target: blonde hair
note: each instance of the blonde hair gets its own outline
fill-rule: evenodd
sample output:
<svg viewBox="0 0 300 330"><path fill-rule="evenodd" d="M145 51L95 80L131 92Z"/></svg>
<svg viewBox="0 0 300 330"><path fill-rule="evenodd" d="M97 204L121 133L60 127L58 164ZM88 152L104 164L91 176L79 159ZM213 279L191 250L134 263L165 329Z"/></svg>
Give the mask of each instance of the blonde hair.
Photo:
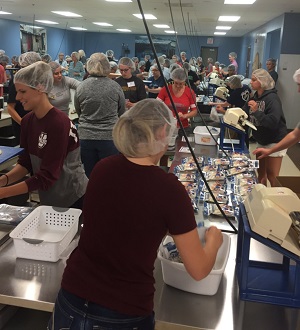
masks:
<svg viewBox="0 0 300 330"><path fill-rule="evenodd" d="M145 99L133 105L133 107L120 117L113 130L113 136L114 144L120 152L126 156L135 158L140 157L144 157L157 154L165 149L169 142L176 125L171 111L162 101L154 99ZM166 129L166 133L164 137L159 136L160 129L164 129L164 125Z"/></svg>

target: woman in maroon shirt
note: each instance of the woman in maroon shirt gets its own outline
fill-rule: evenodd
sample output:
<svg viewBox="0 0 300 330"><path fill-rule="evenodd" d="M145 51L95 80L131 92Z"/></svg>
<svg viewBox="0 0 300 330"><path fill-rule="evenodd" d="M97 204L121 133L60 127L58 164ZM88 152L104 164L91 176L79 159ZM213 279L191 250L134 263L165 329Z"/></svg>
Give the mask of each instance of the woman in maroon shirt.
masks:
<svg viewBox="0 0 300 330"><path fill-rule="evenodd" d="M122 154L108 157L97 163L91 174L84 202L84 223L78 247L73 252L68 260L62 281L62 288L58 295L53 316L49 324L49 329L92 329L93 327L109 329L131 329L154 330L153 299L155 295L153 271L158 248L164 236L168 233L173 237L187 270L192 277L199 280L207 276L213 267L218 249L222 242L222 233L215 227L210 227L206 234L206 246L202 247L197 230L193 208L184 187L173 174L164 171L156 165L167 148L175 126L172 113L165 104L155 99L146 99L139 102L121 116L113 131L114 143Z"/></svg>

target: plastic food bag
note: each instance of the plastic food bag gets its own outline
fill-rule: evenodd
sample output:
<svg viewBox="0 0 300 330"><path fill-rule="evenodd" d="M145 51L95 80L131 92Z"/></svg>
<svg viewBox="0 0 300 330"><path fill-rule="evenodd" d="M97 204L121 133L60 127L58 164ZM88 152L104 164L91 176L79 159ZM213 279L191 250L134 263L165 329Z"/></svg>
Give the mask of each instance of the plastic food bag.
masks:
<svg viewBox="0 0 300 330"><path fill-rule="evenodd" d="M216 107L212 107L211 110L210 115L210 119L215 122L219 122L220 121L219 118L218 113L216 109Z"/></svg>

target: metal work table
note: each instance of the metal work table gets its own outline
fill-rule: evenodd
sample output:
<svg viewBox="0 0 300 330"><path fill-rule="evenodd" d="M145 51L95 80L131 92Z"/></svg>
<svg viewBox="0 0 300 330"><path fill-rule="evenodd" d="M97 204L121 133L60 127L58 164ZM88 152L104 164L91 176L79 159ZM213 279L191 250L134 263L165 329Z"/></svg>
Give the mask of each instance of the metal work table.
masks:
<svg viewBox="0 0 300 330"><path fill-rule="evenodd" d="M163 281L160 262L156 260L154 275L156 280L155 309L157 324L156 329L202 329L239 330L268 329L277 330L300 329L300 309L245 301L240 301L238 293L238 287L235 275L235 263L237 240L237 235L229 234L231 238L231 248L228 262L217 293L213 296L207 296L188 293L166 285ZM23 259L16 259L12 242L6 242L0 249L0 303L51 312L59 288L62 275L65 265L65 259L61 260L56 263L45 262ZM281 262L283 256L256 241L252 241L251 246L251 259L277 262ZM207 156L216 156L216 147L195 145L195 153ZM231 229L225 220L204 220L223 228ZM175 162L186 156L177 152L174 158ZM196 217L197 221L202 219L200 214Z"/></svg>

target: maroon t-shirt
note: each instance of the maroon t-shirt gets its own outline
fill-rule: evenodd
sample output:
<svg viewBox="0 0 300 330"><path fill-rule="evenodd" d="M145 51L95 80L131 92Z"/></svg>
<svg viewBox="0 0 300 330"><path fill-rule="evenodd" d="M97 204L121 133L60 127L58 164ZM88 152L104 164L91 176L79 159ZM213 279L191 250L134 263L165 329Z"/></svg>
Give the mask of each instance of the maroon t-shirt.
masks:
<svg viewBox="0 0 300 330"><path fill-rule="evenodd" d="M78 248L73 252L69 259L63 276L62 287L66 290L78 296L107 308L130 315L149 315L153 309L154 283L153 271L159 245L166 234L182 234L193 230L196 226L193 209L189 198L183 186L173 174L168 174L156 166L140 166L129 161L122 155L116 155L102 160L96 165L91 175L86 193L83 212L84 216L84 224Z"/></svg>

